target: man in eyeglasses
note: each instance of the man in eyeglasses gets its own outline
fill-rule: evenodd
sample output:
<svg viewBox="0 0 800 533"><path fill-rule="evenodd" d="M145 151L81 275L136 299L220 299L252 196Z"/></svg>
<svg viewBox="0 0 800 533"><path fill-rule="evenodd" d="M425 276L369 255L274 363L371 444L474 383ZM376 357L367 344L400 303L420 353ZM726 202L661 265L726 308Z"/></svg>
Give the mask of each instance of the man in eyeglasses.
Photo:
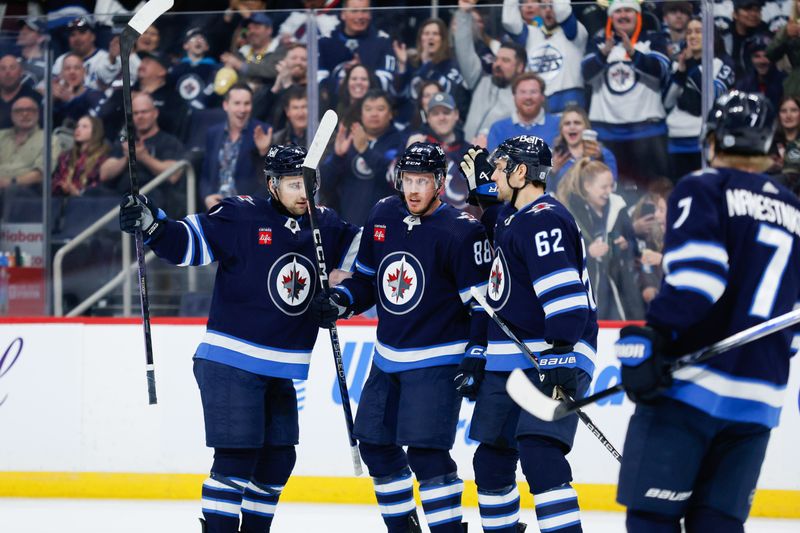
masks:
<svg viewBox="0 0 800 533"><path fill-rule="evenodd" d="M0 130L0 190L4 191L13 186L31 186L41 183L43 176L44 163L43 156L44 134L38 124L39 114L39 106L36 100L27 96L22 96L13 102L10 113L13 127ZM52 142L52 160L57 159L59 152L57 142Z"/></svg>

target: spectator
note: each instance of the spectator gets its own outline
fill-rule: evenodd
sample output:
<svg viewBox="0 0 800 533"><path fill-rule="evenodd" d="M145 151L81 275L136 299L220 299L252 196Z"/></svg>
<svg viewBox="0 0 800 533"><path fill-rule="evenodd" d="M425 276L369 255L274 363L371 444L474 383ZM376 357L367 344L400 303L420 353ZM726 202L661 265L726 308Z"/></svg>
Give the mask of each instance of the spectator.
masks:
<svg viewBox="0 0 800 533"><path fill-rule="evenodd" d="M121 62L118 57L112 61L107 51L97 48L95 44L96 36L93 23L86 16L75 19L68 24L67 29L69 33L69 51L56 58L52 68L53 75L57 76L61 74L63 62L69 53L74 54L84 62L85 68L85 83L90 89L103 90L111 84L121 71Z"/></svg>
<svg viewBox="0 0 800 533"><path fill-rule="evenodd" d="M519 13L525 25L529 27L540 27L544 25L543 18L540 13L540 4L539 0L518 0Z"/></svg>
<svg viewBox="0 0 800 533"><path fill-rule="evenodd" d="M538 74L531 72L525 72L516 77L512 84L512 93L514 98L515 110L510 117L499 120L492 125L489 132L487 148L493 151L503 140L520 135L535 136L544 139L549 143L557 136L559 119L557 116L546 112L545 83Z"/></svg>
<svg viewBox="0 0 800 533"><path fill-rule="evenodd" d="M513 78L524 71L527 60L526 52L523 47L515 43L507 42L502 44L496 53L491 75L485 73L481 65L481 60L475 49L472 19L473 4L465 0L460 0L459 7L454 16L454 36L456 56L460 70L464 78L468 89L472 90L472 99L464 128L465 138L474 144L485 146L489 129L496 121L510 116L514 111L514 100L510 85Z"/></svg>
<svg viewBox="0 0 800 533"><path fill-rule="evenodd" d="M474 215L480 216L480 210L468 204L467 199L469 192L467 184L461 175L458 169L464 155L470 147L465 141L462 133L457 127L460 115L454 99L449 93L441 92L433 95L429 100L427 107L428 126L425 133L411 135L406 142L406 148L415 142L425 142L438 143L444 151L448 161L444 185L440 199L458 209L468 211Z"/></svg>
<svg viewBox="0 0 800 533"><path fill-rule="evenodd" d="M554 0L541 3L538 11L542 22L539 26L524 24L518 0L504 0L502 19L503 27L518 42L526 46L528 61L528 70L537 73L546 82L548 110L553 113L561 113L568 104L576 104L585 108L584 84L581 72L580 63L583 57L588 38L587 30L576 18L569 0Z"/></svg>
<svg viewBox="0 0 800 533"><path fill-rule="evenodd" d="M735 85L738 90L762 94L767 97L776 109L779 105L783 96L783 82L786 77L785 73L781 72L769 58L766 51L770 40L762 35L748 40L746 47L746 54L750 62L750 67L741 79L737 77Z"/></svg>
<svg viewBox="0 0 800 533"><path fill-rule="evenodd" d="M584 131L591 129L591 124L585 111L579 106L571 105L566 108L560 118L558 134L552 144L553 149L552 168L547 181L547 188L552 191L556 191L560 181L573 166L575 162L585 157L605 163L609 168L616 182L618 178L616 159L611 151L601 145L596 139L596 133L584 135Z"/></svg>
<svg viewBox="0 0 800 533"><path fill-rule="evenodd" d="M784 185L797 195L800 196L800 140L795 140L788 143L784 152L783 163L781 174L777 177L778 181Z"/></svg>
<svg viewBox="0 0 800 533"><path fill-rule="evenodd" d="M340 16L342 24L334 30L331 36L319 40L318 82L324 90L333 91L338 85L347 67L355 63L360 63L377 76L384 91L390 91L393 87L396 63L391 40L386 33L373 27L371 23L370 0L345 0L343 4L344 9Z"/></svg>
<svg viewBox="0 0 800 533"><path fill-rule="evenodd" d="M16 99L11 106L12 127L0 130L0 190L6 190L12 187L34 188L42 182L44 166L43 151L45 140L43 132L38 125L38 118L40 113L38 101L28 96L23 96ZM54 138L51 142L53 159L58 157L58 144Z"/></svg>
<svg viewBox="0 0 800 533"><path fill-rule="evenodd" d="M306 90L302 87L298 85L293 85L284 94L283 112L285 116L286 127L274 133L272 141L272 145L296 144L307 148L308 104Z"/></svg>
<svg viewBox="0 0 800 533"><path fill-rule="evenodd" d="M784 164L785 153L787 145L791 142L800 139L800 96L785 96L782 100L778 108L778 117L775 134L773 138L769 153L773 158L776 166L772 169L779 173Z"/></svg>
<svg viewBox="0 0 800 533"><path fill-rule="evenodd" d="M668 179L654 181L650 189L635 205L632 214L634 231L639 227L641 231L636 231L638 247L642 254L636 265L636 271L639 289L644 303L649 304L659 292L663 276L661 266L663 258L662 254L666 224L667 199L672 190L672 182Z"/></svg>
<svg viewBox="0 0 800 533"><path fill-rule="evenodd" d="M780 29L774 39L769 45L767 49L767 54L770 60L776 64L785 56L791 66L791 70L783 83L784 94L791 95L800 95L800 1L796 0L786 0L787 4L791 2L792 8L792 15L786 26Z"/></svg>
<svg viewBox="0 0 800 533"><path fill-rule="evenodd" d="M348 127L353 123L360 120L361 110L361 102L366 93L370 90L380 88L380 83L376 76L369 72L367 68L360 64L354 64L347 69L344 78L340 84L337 93L337 98L333 101L338 115L345 126ZM334 107L330 105L326 107Z"/></svg>
<svg viewBox="0 0 800 533"><path fill-rule="evenodd" d="M227 117L224 123L209 128L206 137L206 145L200 179L199 188L205 207L209 209L226 197L238 195L260 195L260 191L263 186L261 168L272 139L272 128L268 125L252 118L252 89L245 83L237 82L229 89L224 98L223 105Z"/></svg>
<svg viewBox="0 0 800 533"><path fill-rule="evenodd" d="M136 53L155 54L159 53L161 40L160 31L155 24L151 24L137 40L135 44L135 49Z"/></svg>
<svg viewBox="0 0 800 533"><path fill-rule="evenodd" d="M497 52L501 45L501 41L494 38L486 31L486 25L482 14L479 9L468 9L472 19L472 32L475 51L480 60L483 71L487 74L492 74ZM454 16L451 20L451 35L455 35L455 30L457 26L457 21ZM537 7L538 13L538 0L533 0ZM529 5L532 0L527 0ZM464 8L470 8L466 4Z"/></svg>
<svg viewBox="0 0 800 533"><path fill-rule="evenodd" d="M442 88L436 81L430 80L426 80L421 84L418 96L412 111L408 128L411 131L419 132L427 129L427 107L430 100L435 94L442 92Z"/></svg>
<svg viewBox="0 0 800 533"><path fill-rule="evenodd" d="M641 297L634 278L634 261L637 251L634 231L623 198L613 193L613 177L606 164L584 158L576 163L559 185L557 197L566 205L580 227L587 253L587 269L596 295L598 319L613 320L634 320L643 318L644 310Z"/></svg>
<svg viewBox="0 0 800 533"><path fill-rule="evenodd" d="M687 24L686 37L686 46L679 54L675 61L670 85L664 100L669 112L667 119L669 134L669 143L668 147L671 163L670 176L673 181L702 167L700 134L703 122L701 102L703 86L702 75L702 19L694 18ZM713 61L715 101L717 96L726 93L733 88L734 76L732 63L722 50L715 49L716 56Z"/></svg>
<svg viewBox="0 0 800 533"><path fill-rule="evenodd" d="M796 7L796 0L766 0L762 10L762 19L773 35L786 25L789 20L799 21L793 14Z"/></svg>
<svg viewBox="0 0 800 533"><path fill-rule="evenodd" d="M453 58L447 26L441 19L433 18L425 21L419 26L416 44L417 56L409 60L408 53L405 44L394 41L394 51L397 58L397 70L395 79L396 85L406 101L415 103L423 82L429 80L435 81L441 86L443 91L452 95L459 110L466 112L469 104L469 97L464 80Z"/></svg>
<svg viewBox="0 0 800 533"><path fill-rule="evenodd" d="M41 106L42 96L37 92L28 84L23 84L23 69L19 60L13 55L8 54L0 57L0 129L10 128L13 124L11 110L14 103L19 98L26 97L34 99L37 104L37 108Z"/></svg>
<svg viewBox="0 0 800 533"><path fill-rule="evenodd" d="M279 29L279 39L284 46L294 42L306 42L306 33L307 29L306 25L308 17L308 10L314 9L317 32L319 37L329 37L340 23L339 19L336 15L329 13L331 6L326 4L335 4L339 2L326 2L326 0L302 0L304 10L294 10L281 25Z"/></svg>
<svg viewBox="0 0 800 533"><path fill-rule="evenodd" d="M733 13L734 9L733 4L733 0L714 0L713 12L715 27L719 31L715 33L725 33L729 32L731 27L733 24Z"/></svg>
<svg viewBox="0 0 800 533"><path fill-rule="evenodd" d="M159 129L158 121L159 111L152 96L146 93L139 93L133 99L132 104L133 122L135 130L135 144L138 181L140 185L145 185L178 161L183 159L184 149L180 141L174 136ZM100 167L100 181L108 183L119 192L130 191L130 179L128 175L128 140L123 136L114 145L109 157ZM165 184L148 194L157 200L162 207L170 212L185 212L185 192L176 186L183 175L179 172L169 178L169 184Z"/></svg>
<svg viewBox="0 0 800 533"><path fill-rule="evenodd" d="M734 66L735 80L741 79L751 68L750 55L747 50L749 41L759 38L769 43L771 33L761 18L762 0L734 0L733 21L727 31L723 32L723 41L726 52L733 60Z"/></svg>
<svg viewBox="0 0 800 533"><path fill-rule="evenodd" d="M590 52L582 61L582 73L592 91L589 116L602 141L617 157L620 182L646 189L649 180L668 174L666 113L662 101L662 94L669 84L670 67L663 36L655 32L640 33L642 21L640 4L635 0L612 0L608 7L609 23L606 28L605 39L597 38L590 47Z"/></svg>
<svg viewBox="0 0 800 533"><path fill-rule="evenodd" d="M298 86L307 91L307 50L305 44L295 43L288 45L285 56L276 65L277 76L273 84L269 89L265 86L258 90L254 96L253 115L258 118L265 117L271 117L276 126L284 124L280 121L275 122L275 111L276 103L280 106L284 101L285 94L292 86Z"/></svg>
<svg viewBox="0 0 800 533"><path fill-rule="evenodd" d="M361 103L361 119L348 128L340 124L334 144L334 153L327 158L321 170L321 203L334 209L346 220L356 225L363 225L371 208L379 199L395 193L390 166L402 149L404 136L392 125L392 103L389 96L379 88L368 91Z"/></svg>
<svg viewBox="0 0 800 533"><path fill-rule="evenodd" d="M173 66L168 75L168 85L174 88L187 105L194 109L203 109L207 107L215 107L218 103L218 97L214 92L214 82L216 73L221 65L208 55L209 45L206 36L200 28L194 27L186 31L183 40L183 48L185 55L178 64Z"/></svg>
<svg viewBox="0 0 800 533"><path fill-rule="evenodd" d="M109 148L104 139L103 123L97 118L85 115L78 120L73 133L74 143L73 148L61 154L58 158L57 165L52 177L52 195L57 196L80 196L91 189L100 190L101 180L100 166L108 159ZM104 192L113 193L109 188Z"/></svg>
<svg viewBox="0 0 800 533"><path fill-rule="evenodd" d="M676 1L674 2L665 2L662 7L664 24L664 33L666 40L666 46L669 59L676 62L680 53L686 45L687 26L693 15L693 11L692 4L687 1Z"/></svg>
<svg viewBox="0 0 800 533"><path fill-rule="evenodd" d="M237 71L239 78L248 83L254 91L265 85L271 85L277 75L276 64L283 58L285 51L279 48L280 43L278 39L273 39L272 19L264 13L253 13L247 20L246 44L238 49L238 53L225 52L219 57L224 65Z"/></svg>
<svg viewBox="0 0 800 533"><path fill-rule="evenodd" d="M46 36L40 23L35 17L29 17L24 19L19 19L19 34L18 32L16 43L19 48L20 60L23 70L23 78L22 83L28 84L32 87L38 87L44 78L45 70L45 64L43 44L46 39Z"/></svg>
<svg viewBox="0 0 800 533"><path fill-rule="evenodd" d="M52 80L53 112L53 121L55 126L65 126L72 127L79 118L93 112L103 98L103 94L99 91L89 88L85 82L85 64L81 58L72 52L69 52L63 56L61 74Z"/></svg>

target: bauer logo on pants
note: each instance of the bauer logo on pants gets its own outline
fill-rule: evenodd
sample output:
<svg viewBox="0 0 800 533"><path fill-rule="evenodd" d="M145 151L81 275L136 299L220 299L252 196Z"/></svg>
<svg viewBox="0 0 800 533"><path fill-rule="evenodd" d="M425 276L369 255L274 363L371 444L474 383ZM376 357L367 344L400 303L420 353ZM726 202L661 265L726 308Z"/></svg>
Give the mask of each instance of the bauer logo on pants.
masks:
<svg viewBox="0 0 800 533"><path fill-rule="evenodd" d="M399 315L404 314L414 309L419 303L424 292L425 279L422 267L418 259L412 254L405 252L396 252L385 256L378 269L378 276L380 280L379 296L382 306L391 313Z"/></svg>
<svg viewBox="0 0 800 533"><path fill-rule="evenodd" d="M315 268L307 257L293 253L289 253L276 260L268 274L268 290L271 300L281 311L290 316L296 316L305 312L311 300L316 286Z"/></svg>

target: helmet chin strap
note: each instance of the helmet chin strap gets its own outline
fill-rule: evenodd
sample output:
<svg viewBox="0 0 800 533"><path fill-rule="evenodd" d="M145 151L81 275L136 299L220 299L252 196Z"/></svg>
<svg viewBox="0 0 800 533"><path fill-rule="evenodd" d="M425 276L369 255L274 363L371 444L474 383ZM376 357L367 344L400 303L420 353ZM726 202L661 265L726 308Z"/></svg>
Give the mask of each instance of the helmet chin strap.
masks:
<svg viewBox="0 0 800 533"><path fill-rule="evenodd" d="M513 207L514 206L519 193L527 184L525 179L522 186L518 188L511 185L510 180L511 175L520 165L516 165L512 170L505 169L504 171L508 187L513 191L510 203Z"/></svg>

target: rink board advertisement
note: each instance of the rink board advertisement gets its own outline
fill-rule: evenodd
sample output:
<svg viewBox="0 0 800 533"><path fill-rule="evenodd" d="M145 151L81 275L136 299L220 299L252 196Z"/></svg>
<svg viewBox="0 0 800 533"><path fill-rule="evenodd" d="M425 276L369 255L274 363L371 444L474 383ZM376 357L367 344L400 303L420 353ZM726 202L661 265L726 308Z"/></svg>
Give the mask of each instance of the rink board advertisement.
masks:
<svg viewBox="0 0 800 533"><path fill-rule="evenodd" d="M133 321L108 319L56 320L39 321L7 320L0 323L0 496L43 496L199 498L200 485L211 464L212 452L205 447L200 397L192 372L192 356L206 329L201 320L154 320L152 331L159 405L148 406L142 328ZM287 487L286 498L298 501L326 501L364 503L374 501L369 478L354 479L328 334L322 330L317 340L308 381L295 382L299 400L301 435L294 477ZM796 459L796 447L800 440L800 414L798 406L800 371L795 357L779 428L774 429L761 475L753 515L800 517L800 463ZM616 509L613 499L619 464L582 423L578 426L575 448L569 457L583 509ZM340 324L339 332L353 410L357 410L374 348L375 325L367 320ZM585 409L588 415L621 452L632 403L620 394ZM611 348L618 334L617 327L603 327L599 335L598 362L591 392L616 384L620 374ZM464 401L453 453L463 479L472 479L472 456L477 445L467 437L473 404ZM464 503L474 504L474 490L467 490Z"/></svg>

